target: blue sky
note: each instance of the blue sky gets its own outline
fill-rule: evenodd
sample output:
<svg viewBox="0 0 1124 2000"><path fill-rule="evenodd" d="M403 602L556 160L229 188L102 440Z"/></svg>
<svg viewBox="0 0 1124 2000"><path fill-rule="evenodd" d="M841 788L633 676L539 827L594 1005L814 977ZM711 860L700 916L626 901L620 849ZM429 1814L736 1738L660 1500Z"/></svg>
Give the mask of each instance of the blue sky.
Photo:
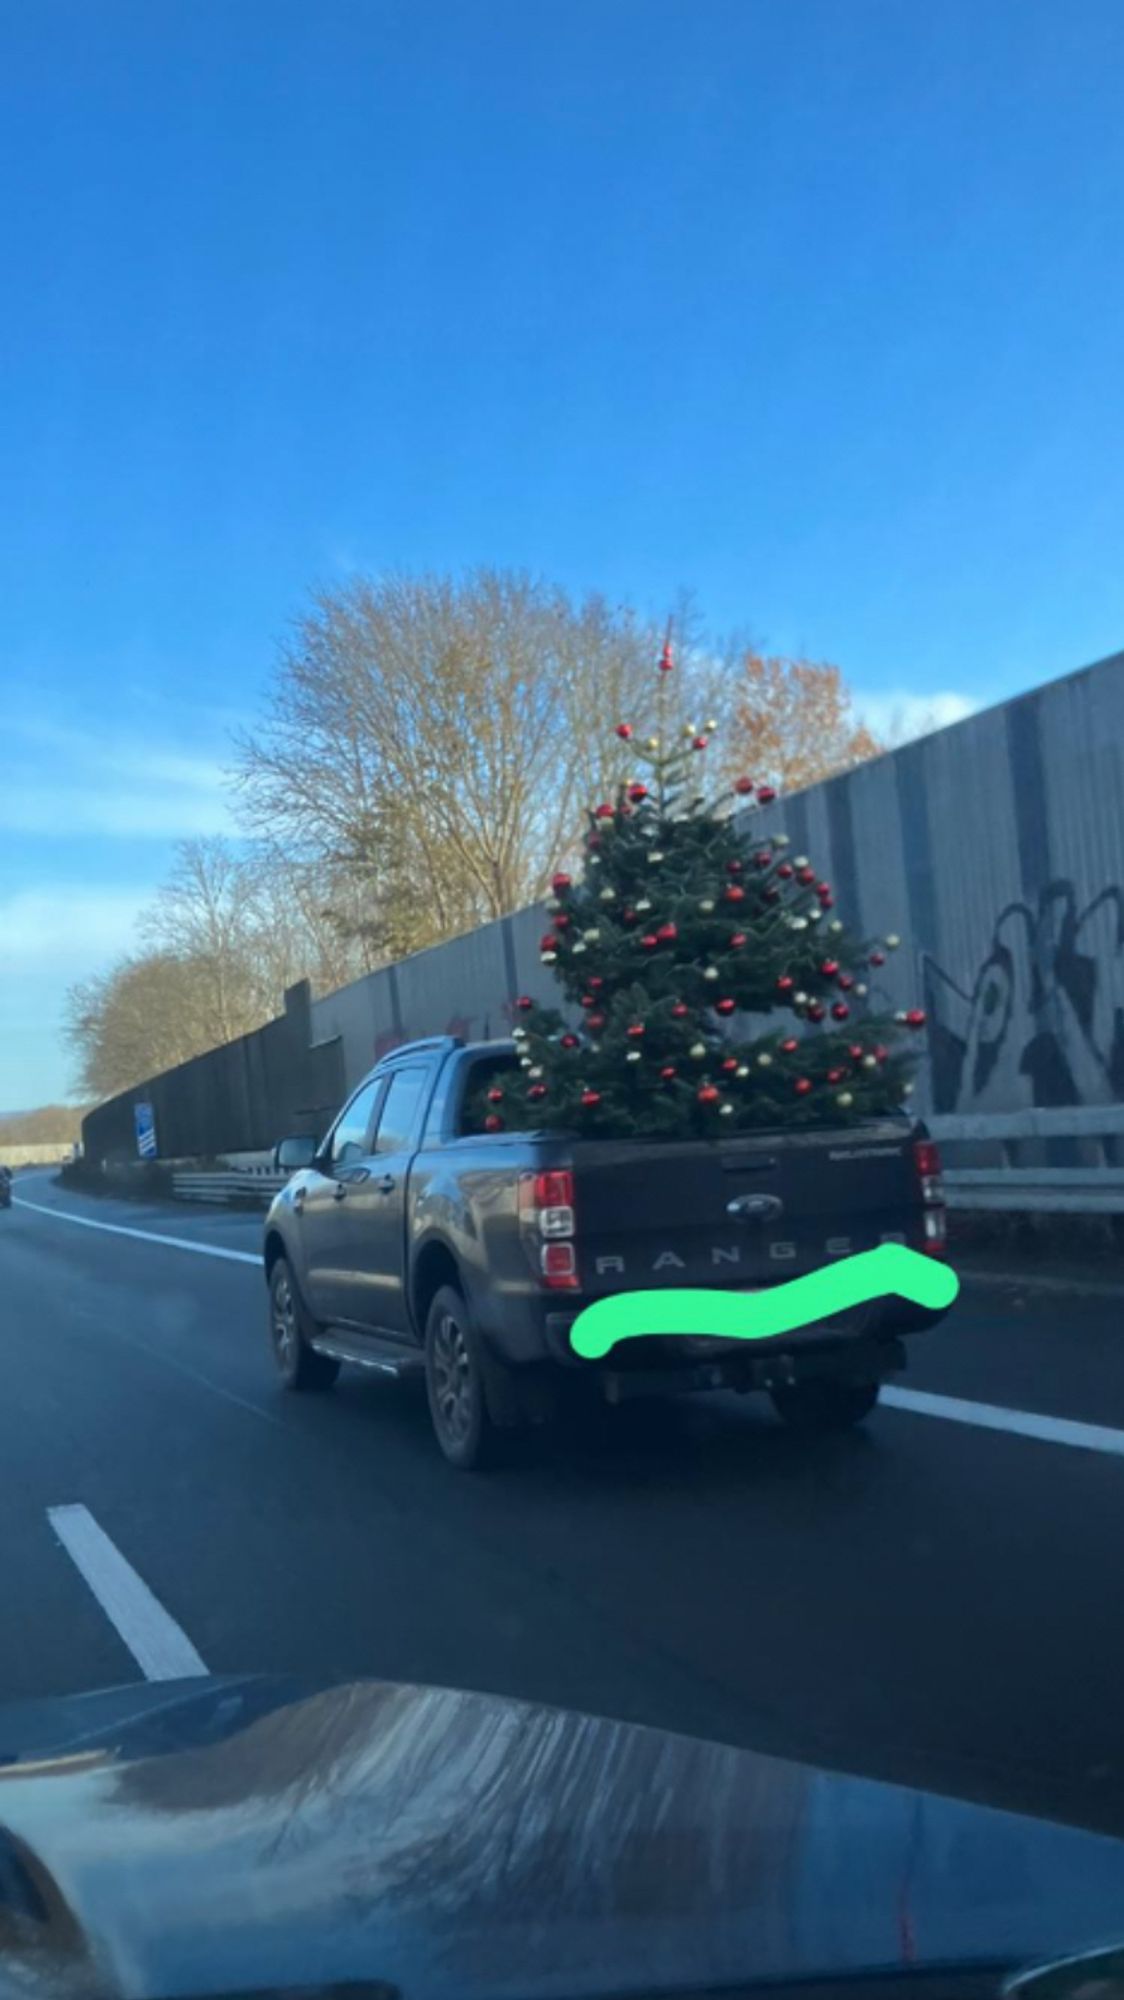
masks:
<svg viewBox="0 0 1124 2000"><path fill-rule="evenodd" d="M1124 9L1117 0L940 0L569 0L566 6L492 0L192 0L192 5L40 0L6 12L0 36L3 453L0 459L0 602L3 608L3 784L0 790L0 1108L60 1095L69 1077L56 1026L62 990L127 945L134 913L167 868L173 840L227 823L221 776L229 729L259 704L277 642L308 584L361 567L518 563L579 589L595 584L657 612L688 585L716 630L745 625L770 648L837 660L873 715L940 694L950 715L1098 659L1124 645L1123 438Z"/></svg>

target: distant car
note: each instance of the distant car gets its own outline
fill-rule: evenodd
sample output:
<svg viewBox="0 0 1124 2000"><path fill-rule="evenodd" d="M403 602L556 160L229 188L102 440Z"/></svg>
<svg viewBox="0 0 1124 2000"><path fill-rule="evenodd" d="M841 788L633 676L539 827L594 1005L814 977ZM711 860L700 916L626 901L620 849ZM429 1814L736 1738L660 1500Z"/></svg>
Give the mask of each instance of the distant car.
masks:
<svg viewBox="0 0 1124 2000"><path fill-rule="evenodd" d="M274 1360L286 1386L303 1391L330 1387L345 1360L392 1375L424 1369L434 1431L446 1458L467 1469L485 1460L499 1430L541 1418L579 1380L608 1400L709 1389L767 1392L784 1421L802 1428L837 1429L857 1423L876 1405L881 1381L906 1366L902 1336L936 1324L945 1314L889 1297L761 1343L679 1334L634 1339L598 1362L578 1358L568 1336L580 1309L602 1297L655 1286L760 1289L889 1240L939 1257L945 1250L945 1210L937 1150L922 1127L901 1114L848 1130L765 1131L722 1141L589 1140L556 1133L483 1134L472 1129L464 1110L491 1075L518 1062L514 1045L438 1039L397 1048L358 1086L322 1143L308 1136L280 1142L274 1163L292 1174L265 1219L264 1254Z"/></svg>

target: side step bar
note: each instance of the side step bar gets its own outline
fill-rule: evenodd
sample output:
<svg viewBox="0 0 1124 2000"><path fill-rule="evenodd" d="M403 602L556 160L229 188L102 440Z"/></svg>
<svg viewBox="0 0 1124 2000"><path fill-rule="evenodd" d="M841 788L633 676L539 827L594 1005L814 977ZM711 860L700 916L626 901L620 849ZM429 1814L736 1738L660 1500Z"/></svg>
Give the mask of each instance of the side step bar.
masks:
<svg viewBox="0 0 1124 2000"><path fill-rule="evenodd" d="M397 1378L424 1372L424 1357L420 1350L404 1348L401 1344L389 1340L382 1344L375 1338L354 1336L342 1330L325 1329L309 1343L314 1351L329 1357Z"/></svg>

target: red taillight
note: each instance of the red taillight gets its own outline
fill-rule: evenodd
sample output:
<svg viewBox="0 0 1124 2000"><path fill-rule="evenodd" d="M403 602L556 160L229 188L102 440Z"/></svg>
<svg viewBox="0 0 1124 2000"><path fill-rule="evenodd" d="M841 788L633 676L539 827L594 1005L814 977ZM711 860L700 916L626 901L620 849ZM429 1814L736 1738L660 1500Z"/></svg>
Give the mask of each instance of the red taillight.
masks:
<svg viewBox="0 0 1124 2000"><path fill-rule="evenodd" d="M537 1245L530 1246L530 1253L544 1284L550 1289L577 1289L579 1283L573 1239L575 1228L573 1175L567 1168L521 1174L518 1195L520 1219L526 1231L538 1239Z"/></svg>
<svg viewBox="0 0 1124 2000"><path fill-rule="evenodd" d="M918 1140L914 1142L914 1161L923 1208L923 1239L921 1247L927 1254L944 1255L947 1243L945 1196L939 1148L933 1140Z"/></svg>
<svg viewBox="0 0 1124 2000"><path fill-rule="evenodd" d="M541 1267L544 1283L551 1289L577 1289L578 1283L574 1243L554 1241L543 1244L541 1252Z"/></svg>

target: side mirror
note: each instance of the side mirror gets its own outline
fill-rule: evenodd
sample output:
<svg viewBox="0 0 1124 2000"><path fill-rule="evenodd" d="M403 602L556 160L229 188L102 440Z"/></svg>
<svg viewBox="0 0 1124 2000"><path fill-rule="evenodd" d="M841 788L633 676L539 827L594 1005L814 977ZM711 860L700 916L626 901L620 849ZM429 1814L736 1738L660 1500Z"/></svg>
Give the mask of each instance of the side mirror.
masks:
<svg viewBox="0 0 1124 2000"><path fill-rule="evenodd" d="M311 1135L298 1135L284 1138L274 1147L273 1164L276 1171L294 1173L311 1165L318 1150L319 1141Z"/></svg>

